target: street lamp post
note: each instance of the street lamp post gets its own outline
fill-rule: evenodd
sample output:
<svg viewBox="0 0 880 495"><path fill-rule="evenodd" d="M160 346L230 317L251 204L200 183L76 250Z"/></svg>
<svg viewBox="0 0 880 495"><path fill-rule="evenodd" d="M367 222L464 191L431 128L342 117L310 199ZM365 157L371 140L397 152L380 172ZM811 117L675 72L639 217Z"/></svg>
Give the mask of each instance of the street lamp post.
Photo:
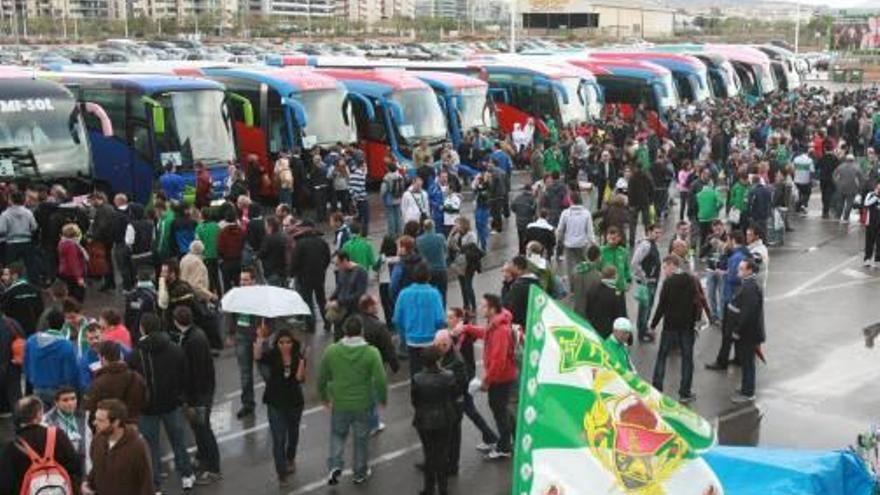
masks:
<svg viewBox="0 0 880 495"><path fill-rule="evenodd" d="M798 0L796 3L796 14L795 31L794 42L795 54L799 53L799 42L800 20L800 1Z"/></svg>
<svg viewBox="0 0 880 495"><path fill-rule="evenodd" d="M518 0L510 0L510 40L509 53L516 53L515 40L516 13L516 4Z"/></svg>

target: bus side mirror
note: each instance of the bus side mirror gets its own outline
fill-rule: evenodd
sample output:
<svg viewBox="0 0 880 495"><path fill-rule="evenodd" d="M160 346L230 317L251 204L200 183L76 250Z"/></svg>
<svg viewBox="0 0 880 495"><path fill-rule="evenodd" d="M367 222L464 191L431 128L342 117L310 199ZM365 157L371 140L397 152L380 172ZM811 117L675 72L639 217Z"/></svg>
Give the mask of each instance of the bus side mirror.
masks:
<svg viewBox="0 0 880 495"><path fill-rule="evenodd" d="M84 111L95 116L100 121L102 132L103 137L111 137L114 135L112 122L104 109L98 104L91 102L84 102L83 107Z"/></svg>
<svg viewBox="0 0 880 495"><path fill-rule="evenodd" d="M165 130L165 114L164 109L158 101L149 97L145 96L141 98L142 100L151 112L153 124L153 129L156 135L164 134Z"/></svg>
<svg viewBox="0 0 880 495"><path fill-rule="evenodd" d="M227 94L228 99L241 105L245 126L251 129L254 125L254 115L253 106L249 99L241 95L231 92Z"/></svg>
<svg viewBox="0 0 880 495"><path fill-rule="evenodd" d="M365 111L367 115L368 120L373 121L376 117L374 108L370 100L362 95L355 93L347 93L347 99L356 101L360 102Z"/></svg>
<svg viewBox="0 0 880 495"><path fill-rule="evenodd" d="M390 110L393 118L395 122L399 125L405 124L404 114L401 106L397 102L390 100L384 100L385 103Z"/></svg>

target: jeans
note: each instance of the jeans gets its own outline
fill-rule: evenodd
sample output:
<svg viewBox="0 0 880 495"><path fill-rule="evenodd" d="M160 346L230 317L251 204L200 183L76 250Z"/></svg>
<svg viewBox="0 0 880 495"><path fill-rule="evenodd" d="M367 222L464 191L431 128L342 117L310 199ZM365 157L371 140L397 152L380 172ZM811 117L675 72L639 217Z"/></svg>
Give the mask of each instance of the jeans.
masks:
<svg viewBox="0 0 880 495"><path fill-rule="evenodd" d="M836 189L835 185L829 181L824 182L820 182L820 186L822 205L822 213L823 217L827 217L831 211L835 210L834 199Z"/></svg>
<svg viewBox="0 0 880 495"><path fill-rule="evenodd" d="M872 260L876 261L880 261L880 227L868 225L865 232L864 261L868 261Z"/></svg>
<svg viewBox="0 0 880 495"><path fill-rule="evenodd" d="M841 220L849 221L850 215L854 204L855 194L841 194L841 206L842 204Z"/></svg>
<svg viewBox="0 0 880 495"><path fill-rule="evenodd" d="M21 367L11 364L7 368L6 372L0 379L0 412L12 412L18 401L22 396L21 381Z"/></svg>
<svg viewBox="0 0 880 495"><path fill-rule="evenodd" d="M425 461L423 476L424 476L424 493L432 495L438 492L442 495L446 495L448 488L449 454L451 439L451 428L444 428L427 430L418 428L418 434L422 444Z"/></svg>
<svg viewBox="0 0 880 495"><path fill-rule="evenodd" d="M565 264L567 277L570 277L574 274L576 267L579 263L586 260L586 246L581 247L564 247Z"/></svg>
<svg viewBox="0 0 880 495"><path fill-rule="evenodd" d="M722 299L720 294L723 284L722 274L712 270L707 272L706 277L706 294L713 318L717 320L720 319L723 313Z"/></svg>
<svg viewBox="0 0 880 495"><path fill-rule="evenodd" d="M432 270L430 274L430 285L436 288L440 293L444 308L446 307L448 279L448 275L446 270Z"/></svg>
<svg viewBox="0 0 880 495"><path fill-rule="evenodd" d="M386 206L387 235L397 237L401 234L402 230L401 221L401 210L399 204L388 206Z"/></svg>
<svg viewBox="0 0 880 495"><path fill-rule="evenodd" d="M123 289L130 290L134 287L134 268L131 259L131 251L129 247L124 244L114 244L111 251L114 269L119 273Z"/></svg>
<svg viewBox="0 0 880 495"><path fill-rule="evenodd" d="M220 473L220 455L217 442L210 423L211 409L211 405L206 406L196 406L192 407L193 413L190 418L190 426L192 430L197 448L198 455L201 470L213 473Z"/></svg>
<svg viewBox="0 0 880 495"><path fill-rule="evenodd" d="M223 287L225 291L231 290L233 287L237 287L239 285L240 275L242 265L240 259L235 260L231 259L229 260L223 260L221 264Z"/></svg>
<svg viewBox="0 0 880 495"><path fill-rule="evenodd" d="M361 234L363 237L367 237L368 233L370 217L369 204L365 198L360 200L356 201L356 212L358 221L361 227Z"/></svg>
<svg viewBox="0 0 880 495"><path fill-rule="evenodd" d="M694 329L664 329L661 335L661 340L654 371L652 383L655 388L662 392L668 354L673 347L679 347L681 355L681 381L679 391L679 397L685 397L690 396L694 368L693 357L693 349L696 335Z"/></svg>
<svg viewBox="0 0 880 495"><path fill-rule="evenodd" d="M466 392L464 396L464 414L468 417L481 433L483 443L488 444L495 444L498 440L498 436L491 428L476 407L472 394Z"/></svg>
<svg viewBox="0 0 880 495"><path fill-rule="evenodd" d="M206 259L204 260L206 267L208 271L209 282L209 286L210 290L217 294L222 294L225 292L221 290L219 272L219 266L218 261L215 257L214 259Z"/></svg>
<svg viewBox="0 0 880 495"><path fill-rule="evenodd" d="M489 219L490 215L489 208L485 206L478 206L475 210L474 217L475 228L481 249L485 252L488 244L490 234L489 225Z"/></svg>
<svg viewBox="0 0 880 495"><path fill-rule="evenodd" d="M751 344L747 344L740 340L735 341L736 353L739 359L742 374L741 393L746 396L752 396L755 394L756 382L756 378L755 355L754 348Z"/></svg>
<svg viewBox="0 0 880 495"><path fill-rule="evenodd" d="M293 192L291 188L280 188L278 198L280 204L284 204L290 206L292 205L292 196Z"/></svg>
<svg viewBox="0 0 880 495"><path fill-rule="evenodd" d="M476 310L476 298L473 286L473 275L468 276L462 276L458 277L463 303L464 310Z"/></svg>
<svg viewBox="0 0 880 495"><path fill-rule="evenodd" d="M272 440L272 449L276 472L280 476L287 474L288 462L296 460L301 418L303 411L303 405L292 408L280 408L271 405L267 406L269 424Z"/></svg>
<svg viewBox="0 0 880 495"><path fill-rule="evenodd" d="M638 337L641 338L647 335L649 330L649 320L657 288L657 282L647 282L646 285L649 297L646 302L639 301L638 308L637 325Z"/></svg>
<svg viewBox="0 0 880 495"><path fill-rule="evenodd" d="M325 317L326 297L325 289L323 285L319 285L313 286L302 283L298 278L296 284L296 289L309 306L311 313L307 318L309 332L315 332L316 319L314 315L316 314L315 307L315 301L317 304L317 314L320 314L323 321Z"/></svg>
<svg viewBox="0 0 880 495"><path fill-rule="evenodd" d="M369 428L369 410L355 411L341 411L334 409L331 412L330 443L330 451L328 459L328 470L344 469L344 462L343 458L345 446L349 430L353 432L354 468L354 476L365 476L367 472Z"/></svg>
<svg viewBox="0 0 880 495"><path fill-rule="evenodd" d="M417 373L423 369L421 354L423 350L428 347L407 346L408 359L410 364L410 369L411 379Z"/></svg>
<svg viewBox="0 0 880 495"><path fill-rule="evenodd" d="M685 213L688 209L689 211L690 192L680 191L679 194L680 201L679 210L679 222L685 218Z"/></svg>
<svg viewBox="0 0 880 495"><path fill-rule="evenodd" d="M504 452L511 452L511 443L514 425L514 418L510 410L509 405L510 399L516 385L516 380L511 382L489 385L488 396L489 405L496 423L498 431L498 441L496 445L496 450Z"/></svg>
<svg viewBox="0 0 880 495"><path fill-rule="evenodd" d="M253 373L254 368L253 351L254 335L246 332L238 331L235 335L235 350L237 363L239 368L241 389L242 393L241 398L242 407L253 410L255 406L254 382Z"/></svg>
<svg viewBox="0 0 880 495"><path fill-rule="evenodd" d="M629 241L630 249L632 249L635 244L639 215L641 215L646 237L650 218L650 209L649 205L642 205L644 206L632 207L629 208Z"/></svg>
<svg viewBox="0 0 880 495"><path fill-rule="evenodd" d="M165 431L173 452L175 468L181 478L192 476L192 466L186 448L184 436L184 419L182 411L179 407L170 412L158 415L151 415L141 414L139 422L140 432L149 446L153 470L153 483L156 491L160 490L162 479L160 443L160 426L164 426Z"/></svg>
<svg viewBox="0 0 880 495"><path fill-rule="evenodd" d="M369 410L369 427L371 432L377 430L381 423L378 404L374 401Z"/></svg>
<svg viewBox="0 0 880 495"><path fill-rule="evenodd" d="M810 197L812 192L812 184L796 184L798 191L799 195L799 199L797 207L798 210L806 211L808 209Z"/></svg>

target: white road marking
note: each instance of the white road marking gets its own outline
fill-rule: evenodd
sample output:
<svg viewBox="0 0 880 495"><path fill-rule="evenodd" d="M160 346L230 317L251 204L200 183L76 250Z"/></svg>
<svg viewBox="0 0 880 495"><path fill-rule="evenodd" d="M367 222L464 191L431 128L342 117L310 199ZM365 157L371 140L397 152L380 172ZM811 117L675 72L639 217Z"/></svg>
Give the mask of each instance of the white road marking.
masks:
<svg viewBox="0 0 880 495"><path fill-rule="evenodd" d="M851 268L848 268L841 271L840 273L845 276L856 279L866 279L871 278L871 275L862 271Z"/></svg>
<svg viewBox="0 0 880 495"><path fill-rule="evenodd" d="M812 278L785 294L788 297L793 297L803 292L833 273L837 272L853 262L859 259L860 255L855 255L833 266Z"/></svg>
<svg viewBox="0 0 880 495"><path fill-rule="evenodd" d="M404 456L421 448L421 443L416 443L400 449L386 453L369 461L368 465L372 468ZM309 483L288 494L289 495L301 495L312 492L324 487L328 486L326 478ZM343 472L343 476L349 477L353 474L352 470L348 469Z"/></svg>
<svg viewBox="0 0 880 495"><path fill-rule="evenodd" d="M788 299L799 296L825 292L833 290L876 283L880 282L880 278L871 278L863 280L857 280L809 289L796 294L789 293L781 295L766 298L765 302L769 303Z"/></svg>

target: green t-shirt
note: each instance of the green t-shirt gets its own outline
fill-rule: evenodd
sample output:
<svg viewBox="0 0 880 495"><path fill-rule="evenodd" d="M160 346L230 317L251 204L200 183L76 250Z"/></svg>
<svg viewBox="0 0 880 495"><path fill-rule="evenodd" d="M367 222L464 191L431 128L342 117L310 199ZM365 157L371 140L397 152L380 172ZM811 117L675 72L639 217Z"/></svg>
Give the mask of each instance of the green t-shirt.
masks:
<svg viewBox="0 0 880 495"><path fill-rule="evenodd" d="M351 260L366 270L374 269L376 263L375 254L373 248L367 239L359 235L355 235L342 246L342 251L348 254Z"/></svg>
<svg viewBox="0 0 880 495"><path fill-rule="evenodd" d="M217 249L217 244L220 228L218 223L212 221L200 223L196 228L195 233L196 238L202 242L204 246L204 251L203 256L205 260L214 260L218 258Z"/></svg>

